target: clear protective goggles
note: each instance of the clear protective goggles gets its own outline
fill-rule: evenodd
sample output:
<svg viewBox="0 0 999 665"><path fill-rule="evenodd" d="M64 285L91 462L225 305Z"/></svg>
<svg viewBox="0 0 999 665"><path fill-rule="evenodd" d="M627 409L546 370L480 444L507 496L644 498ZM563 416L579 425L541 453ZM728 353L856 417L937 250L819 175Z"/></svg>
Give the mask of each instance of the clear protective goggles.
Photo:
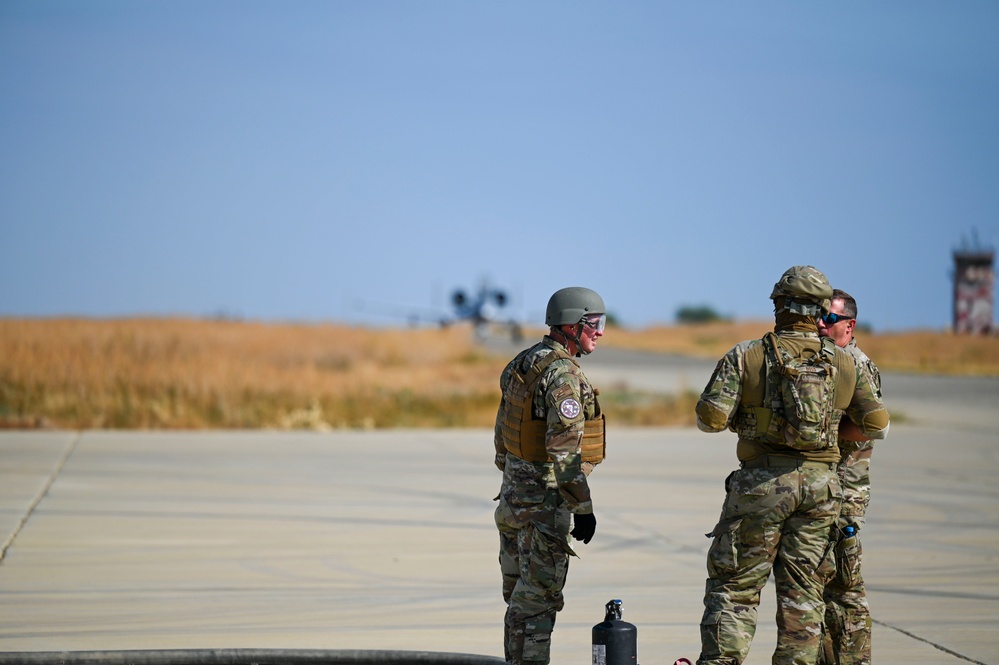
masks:
<svg viewBox="0 0 999 665"><path fill-rule="evenodd" d="M594 330L599 333L603 332L606 326L607 319L606 314L601 314L599 315L589 315L583 318L580 322L586 327Z"/></svg>

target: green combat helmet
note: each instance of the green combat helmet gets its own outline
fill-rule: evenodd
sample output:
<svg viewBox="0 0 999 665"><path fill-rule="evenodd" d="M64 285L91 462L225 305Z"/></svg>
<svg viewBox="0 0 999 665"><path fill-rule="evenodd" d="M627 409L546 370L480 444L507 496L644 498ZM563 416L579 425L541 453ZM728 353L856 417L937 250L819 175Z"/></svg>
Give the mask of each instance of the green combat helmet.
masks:
<svg viewBox="0 0 999 665"><path fill-rule="evenodd" d="M605 314L606 310L604 302L600 295L590 289L583 287L568 287L556 291L551 297L548 303L546 313L546 325L553 327L563 325L572 325L580 322L587 314Z"/></svg>
<svg viewBox="0 0 999 665"><path fill-rule="evenodd" d="M605 315L606 309L603 299L593 290L583 287L567 287L555 292L551 297L548 303L546 313L546 325L553 328L563 325L574 325L583 321L585 317L592 314ZM573 337L577 348L576 357L589 353L582 349L581 339L582 327ZM601 317L601 331L604 317Z"/></svg>
<svg viewBox="0 0 999 665"><path fill-rule="evenodd" d="M774 287L770 297L775 303L777 313L787 310L800 315L816 317L829 311L833 290L824 274L812 266L793 266L784 273Z"/></svg>

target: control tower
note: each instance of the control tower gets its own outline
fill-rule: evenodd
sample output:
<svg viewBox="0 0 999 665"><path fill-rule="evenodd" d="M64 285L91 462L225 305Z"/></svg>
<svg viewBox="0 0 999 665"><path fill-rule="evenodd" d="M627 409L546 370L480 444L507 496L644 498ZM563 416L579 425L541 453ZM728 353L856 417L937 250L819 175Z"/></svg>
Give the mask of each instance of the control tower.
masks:
<svg viewBox="0 0 999 665"><path fill-rule="evenodd" d="M971 246L962 242L962 247L952 252L955 264L954 273L953 328L956 333L981 334L990 334L994 331L993 314L994 290L995 275L994 268L994 249L980 246L976 236Z"/></svg>

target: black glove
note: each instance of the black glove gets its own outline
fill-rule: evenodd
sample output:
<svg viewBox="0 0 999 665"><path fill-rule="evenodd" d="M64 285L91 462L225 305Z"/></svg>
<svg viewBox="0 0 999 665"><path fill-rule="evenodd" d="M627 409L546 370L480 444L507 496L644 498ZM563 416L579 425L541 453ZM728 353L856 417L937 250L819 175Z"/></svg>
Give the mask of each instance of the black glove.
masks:
<svg viewBox="0 0 999 665"><path fill-rule="evenodd" d="M594 514L574 514L574 527L570 533L571 536L577 540L581 540L584 544L588 544L594 535L596 527L596 520Z"/></svg>

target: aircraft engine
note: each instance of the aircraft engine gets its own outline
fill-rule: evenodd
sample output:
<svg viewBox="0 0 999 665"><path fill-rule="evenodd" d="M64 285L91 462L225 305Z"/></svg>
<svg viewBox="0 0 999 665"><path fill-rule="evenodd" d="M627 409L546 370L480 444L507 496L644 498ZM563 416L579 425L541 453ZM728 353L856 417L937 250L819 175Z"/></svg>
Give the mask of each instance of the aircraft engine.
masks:
<svg viewBox="0 0 999 665"><path fill-rule="evenodd" d="M467 299L465 293L461 290L455 290L452 295L452 300L453 304L457 307L461 307L465 304Z"/></svg>
<svg viewBox="0 0 999 665"><path fill-rule="evenodd" d="M497 290L493 294L496 304L500 307L504 307L507 302L507 296L505 292Z"/></svg>

